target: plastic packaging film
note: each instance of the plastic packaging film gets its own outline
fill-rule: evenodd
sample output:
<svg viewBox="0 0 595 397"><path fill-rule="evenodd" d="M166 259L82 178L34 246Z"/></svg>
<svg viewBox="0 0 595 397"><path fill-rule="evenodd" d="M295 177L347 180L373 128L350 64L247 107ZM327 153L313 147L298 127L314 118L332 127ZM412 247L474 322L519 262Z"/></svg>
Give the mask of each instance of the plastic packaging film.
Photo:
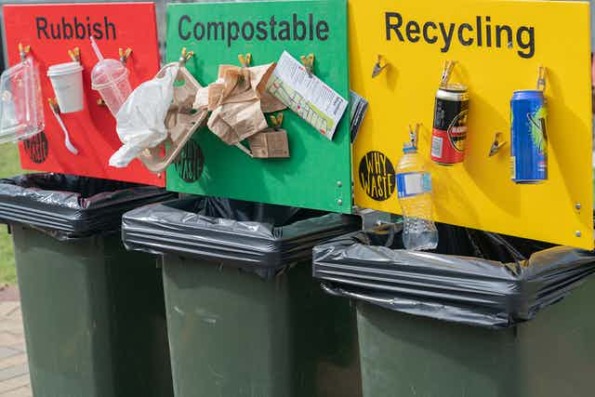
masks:
<svg viewBox="0 0 595 397"><path fill-rule="evenodd" d="M157 188L128 183L57 174L30 174L0 180L0 222L8 224L24 224L44 231L61 240L115 231L120 229L122 213L144 204L148 204L172 198L173 194Z"/></svg>
<svg viewBox="0 0 595 397"><path fill-rule="evenodd" d="M494 328L508 327L533 318L539 311L564 298L588 276L595 272L595 253L567 247L555 247L550 244L439 224L440 244L435 252L413 252L402 249L401 230L357 232L314 247L314 276L322 280L326 291L332 294L369 302L395 311L465 324Z"/></svg>

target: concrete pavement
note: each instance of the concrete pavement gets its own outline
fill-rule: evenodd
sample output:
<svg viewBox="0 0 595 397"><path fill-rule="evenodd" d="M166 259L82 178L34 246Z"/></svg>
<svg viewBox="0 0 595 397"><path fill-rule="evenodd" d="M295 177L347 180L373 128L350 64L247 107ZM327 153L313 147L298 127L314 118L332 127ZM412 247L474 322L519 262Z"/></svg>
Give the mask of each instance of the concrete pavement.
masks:
<svg viewBox="0 0 595 397"><path fill-rule="evenodd" d="M0 397L32 397L27 360L25 343L18 291L15 287L10 287L0 290Z"/></svg>

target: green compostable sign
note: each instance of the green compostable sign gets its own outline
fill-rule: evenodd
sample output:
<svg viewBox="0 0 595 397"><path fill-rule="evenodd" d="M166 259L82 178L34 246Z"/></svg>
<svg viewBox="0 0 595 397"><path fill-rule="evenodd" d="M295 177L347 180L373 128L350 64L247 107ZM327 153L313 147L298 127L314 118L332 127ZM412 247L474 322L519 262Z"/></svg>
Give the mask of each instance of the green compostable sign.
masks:
<svg viewBox="0 0 595 397"><path fill-rule="evenodd" d="M168 61L177 61L183 47L196 53L187 64L188 69L204 87L217 79L219 64L238 65L238 54L252 53L252 66L277 62L284 50L298 60L302 55L315 54L314 74L345 99L349 99L349 85L347 43L347 12L345 0L305 0L301 1L271 1L261 2L172 4L168 6L167 54ZM250 157L234 146L228 146L206 128L197 132L176 163L169 168L167 174L167 188L172 191L348 213L352 208L349 115L346 111L331 141L287 108L282 128L288 132L290 158L259 159Z"/></svg>

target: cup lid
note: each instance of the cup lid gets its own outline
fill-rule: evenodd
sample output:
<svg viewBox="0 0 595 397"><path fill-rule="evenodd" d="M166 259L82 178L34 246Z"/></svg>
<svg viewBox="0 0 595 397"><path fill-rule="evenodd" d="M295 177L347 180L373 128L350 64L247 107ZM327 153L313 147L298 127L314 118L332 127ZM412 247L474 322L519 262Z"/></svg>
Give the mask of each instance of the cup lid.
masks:
<svg viewBox="0 0 595 397"><path fill-rule="evenodd" d="M75 73L82 71L83 67L77 62L67 62L69 63L64 63L52 65L48 68L47 74L49 77Z"/></svg>
<svg viewBox="0 0 595 397"><path fill-rule="evenodd" d="M105 59L99 62L92 68L91 76L92 88L96 90L112 85L117 84L124 79L128 77L129 71L120 61L113 59Z"/></svg>

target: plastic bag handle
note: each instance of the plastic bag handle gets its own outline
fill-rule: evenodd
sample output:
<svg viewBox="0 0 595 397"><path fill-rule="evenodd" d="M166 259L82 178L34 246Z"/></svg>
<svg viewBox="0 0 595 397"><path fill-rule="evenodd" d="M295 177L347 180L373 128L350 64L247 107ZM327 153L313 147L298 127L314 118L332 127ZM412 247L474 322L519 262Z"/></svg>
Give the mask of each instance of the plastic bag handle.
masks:
<svg viewBox="0 0 595 397"><path fill-rule="evenodd" d="M184 68L186 67L179 62L172 62L165 65L160 69L156 75L156 77L161 78L162 78L166 70L173 67L177 67L180 69Z"/></svg>

